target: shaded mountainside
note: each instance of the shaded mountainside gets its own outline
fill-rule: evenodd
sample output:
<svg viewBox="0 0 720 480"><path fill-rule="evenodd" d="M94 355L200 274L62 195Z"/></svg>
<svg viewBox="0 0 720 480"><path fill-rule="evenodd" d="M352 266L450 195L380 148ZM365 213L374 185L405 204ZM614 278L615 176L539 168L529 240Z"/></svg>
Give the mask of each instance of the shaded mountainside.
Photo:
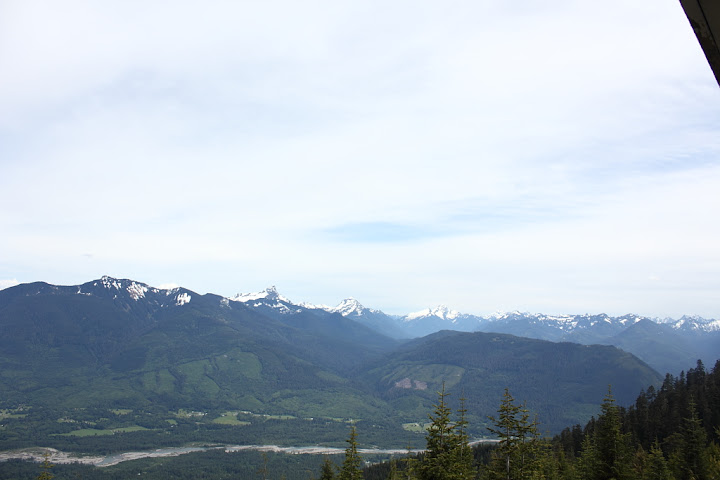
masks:
<svg viewBox="0 0 720 480"><path fill-rule="evenodd" d="M516 398L527 402L528 408L543 419L544 428L554 431L576 418L588 418L597 412L598 401L611 383L620 402L631 402L640 390L648 385L657 384L663 379L652 368L632 355L611 346L588 346L569 343L557 343L492 333L468 333L444 331L412 342L383 358L363 374L362 378L376 389L386 400L400 409L416 404L418 411L427 409L444 380L446 389L455 399L466 396L468 410L479 414L479 420L484 424L484 416L495 412L504 388L510 386Z"/></svg>
<svg viewBox="0 0 720 480"><path fill-rule="evenodd" d="M635 315L612 317L603 314L595 315L563 315L553 316L515 312L484 317L463 314L453 311L447 316L447 308L438 308L395 319L395 324L403 328L406 336L424 335L443 329L471 332L503 333L523 337L560 342L572 342L586 345L599 344L614 345L635 355L662 373L678 371L700 358L707 362L714 362L720 355L720 337L719 322L695 317L683 317L678 321L652 319Z"/></svg>
<svg viewBox="0 0 720 480"><path fill-rule="evenodd" d="M606 344L613 345L626 351L631 352L651 365L659 372L664 373L676 371L679 365L691 365L698 360L698 352L704 350L697 347L697 342L693 342L665 325L661 325L647 319L642 319L616 335L600 342Z"/></svg>

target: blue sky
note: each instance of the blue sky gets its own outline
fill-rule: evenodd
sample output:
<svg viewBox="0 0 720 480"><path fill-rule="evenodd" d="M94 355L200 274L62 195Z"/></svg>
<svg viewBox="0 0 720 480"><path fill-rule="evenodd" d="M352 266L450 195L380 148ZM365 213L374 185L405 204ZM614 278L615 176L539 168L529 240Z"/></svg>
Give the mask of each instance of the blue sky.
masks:
<svg viewBox="0 0 720 480"><path fill-rule="evenodd" d="M389 313L405 313L441 303L475 315L514 309L534 312L720 316L720 91L677 0L518 2L493 1L303 2L156 1L64 2L8 0L0 3L0 239L0 287L40 280L56 284L77 284L106 275L230 296L274 285L291 300L335 305L348 295Z"/></svg>

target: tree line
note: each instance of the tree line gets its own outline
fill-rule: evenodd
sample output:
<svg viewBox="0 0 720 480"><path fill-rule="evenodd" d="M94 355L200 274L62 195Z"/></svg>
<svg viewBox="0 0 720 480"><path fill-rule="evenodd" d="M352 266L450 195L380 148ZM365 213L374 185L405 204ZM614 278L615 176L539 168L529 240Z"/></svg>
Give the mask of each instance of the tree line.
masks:
<svg viewBox="0 0 720 480"><path fill-rule="evenodd" d="M540 422L506 390L496 415L490 418L492 426L487 429L499 440L494 445L482 444L470 447L466 431L464 400L453 421L444 390L439 393L434 412L428 416L431 423L426 435L426 452L366 468L363 476L332 477L326 471L323 479L342 478L364 478L368 480L542 480L707 480L720 479L720 359L709 373L700 360L696 367L675 377L668 374L660 388L649 387L639 395L635 403L627 408L617 405L610 387L602 402L600 414L583 426L577 425L566 429L552 439L540 435Z"/></svg>

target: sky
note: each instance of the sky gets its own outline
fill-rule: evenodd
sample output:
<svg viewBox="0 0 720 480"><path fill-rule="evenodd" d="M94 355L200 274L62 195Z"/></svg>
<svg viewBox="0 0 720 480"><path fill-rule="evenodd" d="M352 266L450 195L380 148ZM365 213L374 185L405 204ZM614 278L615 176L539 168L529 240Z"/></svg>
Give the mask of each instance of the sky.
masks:
<svg viewBox="0 0 720 480"><path fill-rule="evenodd" d="M35 281L74 286L107 275L164 287L176 284L197 292L230 296L275 287L293 301L335 305L348 296L393 315L441 304L472 315L515 310L553 314L606 313L678 318L685 314L720 319L720 91L678 0L587 0L329 1L69 1L0 0L0 288Z"/></svg>

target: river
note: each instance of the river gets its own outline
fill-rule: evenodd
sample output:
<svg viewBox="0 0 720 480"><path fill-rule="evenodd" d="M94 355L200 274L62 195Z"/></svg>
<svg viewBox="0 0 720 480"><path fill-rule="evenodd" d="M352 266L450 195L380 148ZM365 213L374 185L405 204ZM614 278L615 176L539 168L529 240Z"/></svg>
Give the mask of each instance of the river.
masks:
<svg viewBox="0 0 720 480"><path fill-rule="evenodd" d="M294 454L327 454L332 455L345 453L345 448L339 448L316 446L294 447L286 447L274 445L225 445L221 446L187 447L172 447L143 451L117 453L106 456L80 456L76 454L64 452L50 448L37 448L0 452L0 462L12 459L19 459L40 462L44 460L47 453L51 463L63 464L72 463L80 463L102 467L114 465L122 462L144 458L177 456L189 453L217 449L224 449L227 453L243 451L258 451ZM359 454L381 454L390 455L408 453L407 449L358 449ZM422 450L410 450L414 453L420 452Z"/></svg>

